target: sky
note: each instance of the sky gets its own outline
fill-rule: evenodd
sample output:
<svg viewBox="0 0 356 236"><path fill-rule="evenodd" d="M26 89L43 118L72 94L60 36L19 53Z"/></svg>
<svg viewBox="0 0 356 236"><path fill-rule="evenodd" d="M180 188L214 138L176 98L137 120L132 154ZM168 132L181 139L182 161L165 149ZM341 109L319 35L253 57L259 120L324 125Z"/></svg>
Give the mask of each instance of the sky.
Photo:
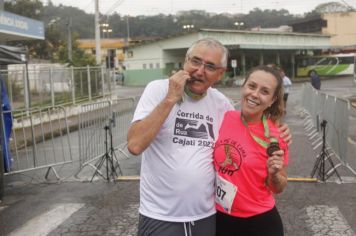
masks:
<svg viewBox="0 0 356 236"><path fill-rule="evenodd" d="M218 13L247 13L257 7L263 10L266 9L274 9L278 10L282 8L288 10L292 14L301 14L312 11L317 5L324 3L334 1L332 2L346 3L356 9L356 0L234 0L203 0L205 1L199 0L99 0L99 10L101 14L109 15L115 12L121 15L128 15L132 16L143 15L155 15L161 13L168 15L169 14L175 14L179 11L186 10L203 10L207 12ZM67 6L71 6L79 8L89 13L93 13L95 8L94 0L51 0L53 4L57 6L60 4ZM48 0L41 0L47 5Z"/></svg>

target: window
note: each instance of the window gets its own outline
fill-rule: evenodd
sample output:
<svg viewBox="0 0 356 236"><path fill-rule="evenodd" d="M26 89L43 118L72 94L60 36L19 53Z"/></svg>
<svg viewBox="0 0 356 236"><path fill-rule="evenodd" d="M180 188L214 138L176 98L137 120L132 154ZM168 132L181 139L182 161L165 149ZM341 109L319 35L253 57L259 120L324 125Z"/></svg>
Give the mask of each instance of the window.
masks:
<svg viewBox="0 0 356 236"><path fill-rule="evenodd" d="M160 67L160 63L156 63L156 69L159 69Z"/></svg>
<svg viewBox="0 0 356 236"><path fill-rule="evenodd" d="M147 69L147 65L145 64L143 64L143 69Z"/></svg>
<svg viewBox="0 0 356 236"><path fill-rule="evenodd" d="M348 57L340 57L339 60L340 61L339 64L353 64L354 62L354 57L350 57L352 56Z"/></svg>

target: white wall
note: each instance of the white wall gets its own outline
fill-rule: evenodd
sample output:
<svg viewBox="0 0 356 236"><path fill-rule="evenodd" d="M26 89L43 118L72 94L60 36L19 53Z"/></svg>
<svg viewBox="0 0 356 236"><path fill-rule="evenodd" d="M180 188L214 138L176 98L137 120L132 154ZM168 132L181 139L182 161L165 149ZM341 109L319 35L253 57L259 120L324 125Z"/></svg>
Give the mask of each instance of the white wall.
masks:
<svg viewBox="0 0 356 236"><path fill-rule="evenodd" d="M146 65L146 69L151 67L149 66L152 65L155 69L157 65L158 62L161 69L162 67L162 54L163 54L162 50L161 45L157 43L152 43L154 44L150 44L138 46L128 49L126 52L124 64L125 65L127 70L131 70L144 69L144 65Z"/></svg>

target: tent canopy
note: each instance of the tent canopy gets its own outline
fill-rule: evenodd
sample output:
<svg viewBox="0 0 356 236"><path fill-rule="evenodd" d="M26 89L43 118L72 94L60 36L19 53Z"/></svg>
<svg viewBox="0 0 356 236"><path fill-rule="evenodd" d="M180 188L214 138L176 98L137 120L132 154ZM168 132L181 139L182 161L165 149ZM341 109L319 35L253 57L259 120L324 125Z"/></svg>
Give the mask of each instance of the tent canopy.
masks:
<svg viewBox="0 0 356 236"><path fill-rule="evenodd" d="M16 47L10 46L0 45L0 65L17 64L22 64L26 63L26 48L24 47Z"/></svg>

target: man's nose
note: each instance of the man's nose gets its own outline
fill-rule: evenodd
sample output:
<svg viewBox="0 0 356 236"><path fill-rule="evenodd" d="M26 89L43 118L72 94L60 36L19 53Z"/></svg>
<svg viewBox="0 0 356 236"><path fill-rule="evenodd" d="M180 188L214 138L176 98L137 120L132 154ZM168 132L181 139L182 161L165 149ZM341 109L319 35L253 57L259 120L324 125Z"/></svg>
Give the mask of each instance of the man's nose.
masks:
<svg viewBox="0 0 356 236"><path fill-rule="evenodd" d="M197 69L197 72L201 74L203 74L205 71L205 64L201 64Z"/></svg>

